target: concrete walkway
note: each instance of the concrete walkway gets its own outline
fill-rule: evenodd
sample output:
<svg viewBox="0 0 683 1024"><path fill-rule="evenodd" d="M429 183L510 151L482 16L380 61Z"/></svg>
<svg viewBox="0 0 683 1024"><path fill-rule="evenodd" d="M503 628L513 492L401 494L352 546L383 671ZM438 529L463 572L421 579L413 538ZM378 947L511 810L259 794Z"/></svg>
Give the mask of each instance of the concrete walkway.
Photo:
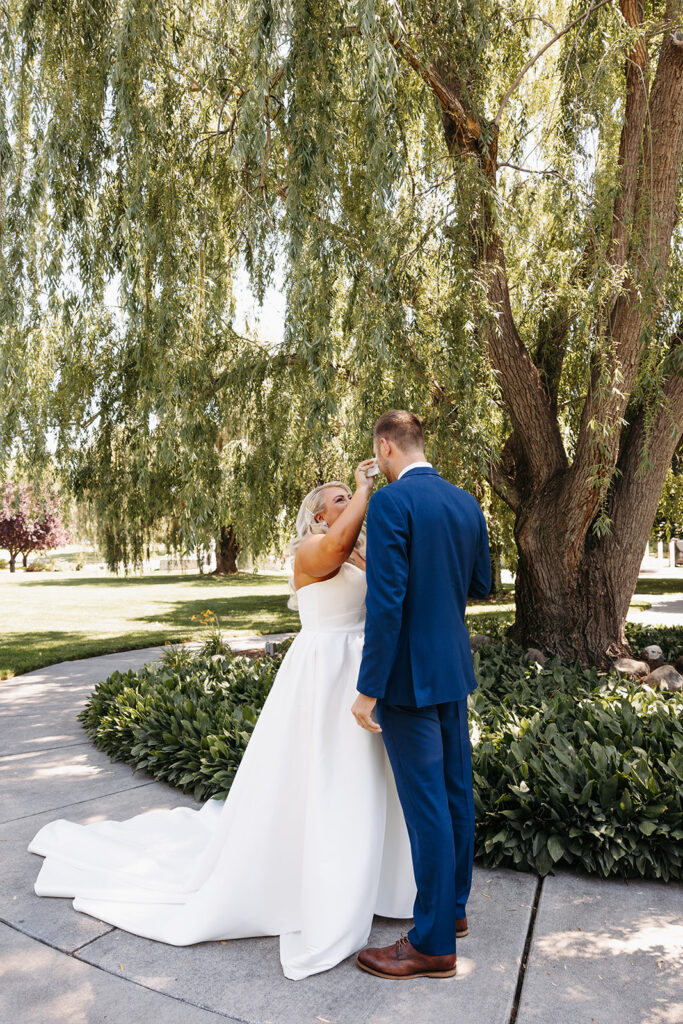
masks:
<svg viewBox="0 0 683 1024"><path fill-rule="evenodd" d="M629 611L628 620L654 626L680 626L683 621L683 592L678 594L656 595L641 594L637 596L650 602L650 608L645 610L633 609Z"/></svg>
<svg viewBox="0 0 683 1024"><path fill-rule="evenodd" d="M350 958L331 971L300 982L287 981L280 972L277 937L173 947L137 937L74 911L69 900L35 897L32 887L42 860L26 851L27 844L42 825L58 816L80 822L125 818L152 809L195 804L191 798L109 759L91 745L75 717L95 683L117 669L136 668L159 656L160 647L55 665L0 684L0 1020L28 1024L137 1024L153 1019L166 1024L205 1024L226 1021L254 1024L596 1024L679 1024L683 1019L683 886L653 883L604 881L562 873L539 882L535 875L476 868L468 914L472 933L458 944L458 975L452 979L391 983L360 972ZM391 943L400 933L401 923L376 917L371 943ZM265 638L241 640L241 648L252 648Z"/></svg>

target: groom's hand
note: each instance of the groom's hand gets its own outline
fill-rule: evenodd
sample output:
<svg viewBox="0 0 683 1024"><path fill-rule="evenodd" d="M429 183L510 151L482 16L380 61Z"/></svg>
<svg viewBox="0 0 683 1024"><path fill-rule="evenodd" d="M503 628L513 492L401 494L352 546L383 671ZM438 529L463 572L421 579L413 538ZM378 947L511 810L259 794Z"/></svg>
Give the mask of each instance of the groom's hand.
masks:
<svg viewBox="0 0 683 1024"><path fill-rule="evenodd" d="M382 728L371 718L371 714L376 702L376 698L372 698L360 693L359 693L351 709L358 725L370 732L380 733Z"/></svg>

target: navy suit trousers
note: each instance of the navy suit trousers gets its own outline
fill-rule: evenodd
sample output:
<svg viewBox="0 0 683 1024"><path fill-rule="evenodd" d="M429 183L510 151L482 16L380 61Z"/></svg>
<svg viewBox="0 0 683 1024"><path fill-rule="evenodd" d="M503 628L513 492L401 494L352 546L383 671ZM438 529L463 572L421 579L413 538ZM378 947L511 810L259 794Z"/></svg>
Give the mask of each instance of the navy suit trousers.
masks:
<svg viewBox="0 0 683 1024"><path fill-rule="evenodd" d="M467 703L465 699L422 707L397 706L378 700L376 713L394 775L409 834L417 891L414 907L414 926L408 934L413 947L428 955L453 954L456 947L456 919L464 918L471 884L474 841L474 808L470 743L467 720Z"/></svg>

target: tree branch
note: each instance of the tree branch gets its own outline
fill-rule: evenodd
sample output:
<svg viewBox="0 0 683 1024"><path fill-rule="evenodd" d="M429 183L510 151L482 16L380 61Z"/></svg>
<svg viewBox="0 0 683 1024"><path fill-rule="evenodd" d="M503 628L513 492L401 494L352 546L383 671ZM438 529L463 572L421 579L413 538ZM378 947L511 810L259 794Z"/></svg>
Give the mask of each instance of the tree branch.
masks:
<svg viewBox="0 0 683 1024"><path fill-rule="evenodd" d="M487 475L489 483L497 495L515 512L520 508L522 501L521 494L516 485L514 478L507 473L503 468L501 460L497 463L491 460L489 466Z"/></svg>
<svg viewBox="0 0 683 1024"><path fill-rule="evenodd" d="M612 258L618 267L624 267L636 203L640 152L647 115L649 59L647 44L641 34L627 59L625 69L626 98L618 161L619 167L620 189L615 199L613 214ZM630 27L635 28L643 24L643 0L621 0L620 6L623 17Z"/></svg>
<svg viewBox="0 0 683 1024"><path fill-rule="evenodd" d="M459 98L448 85L434 64L426 64L422 62L416 52L404 39L395 37L392 33L387 30L387 38L393 47L420 76L429 87L438 101L443 112L448 116L463 141L467 140L470 149L481 136L481 125L479 121L474 119L469 116Z"/></svg>
<svg viewBox="0 0 683 1024"><path fill-rule="evenodd" d="M642 78L631 75L631 125L638 123L637 114L642 102L641 131L637 138L631 138L631 127L626 123L622 137L624 160L622 175L624 203L632 203L631 225L623 243L615 233L629 269L613 307L605 311L586 403L582 413L575 458L565 484L568 515L581 525L589 526L611 481L619 453L620 427L637 376L645 331L654 326L664 301L663 284L668 267L671 239L676 216L676 200L683 156L683 52L668 35L662 41L656 73L649 99L643 96ZM635 0L622 0L623 6L633 16ZM638 163L637 181L633 184L635 159ZM677 0L677 9L683 13L683 2Z"/></svg>
<svg viewBox="0 0 683 1024"><path fill-rule="evenodd" d="M528 458L532 488L541 487L550 477L566 468L567 460L557 419L539 372L518 333L511 308L503 246L499 235L491 228L484 267L488 280L488 298L495 317L485 323L484 330L492 363L499 376L501 392L513 426Z"/></svg>
<svg viewBox="0 0 683 1024"><path fill-rule="evenodd" d="M612 520L612 540L617 542L617 548L627 548L629 534L633 528L634 508L652 524L666 474L683 435L683 374L676 372L665 383L660 407L653 419L647 408L642 408L628 430L628 436L619 461L619 474L610 498L609 510Z"/></svg>
<svg viewBox="0 0 683 1024"><path fill-rule="evenodd" d="M527 168L508 162L498 163L498 168L510 168L526 174L535 174L545 176L550 176L554 177L573 188L576 187L575 183L558 172L552 169L541 169ZM580 191L586 191L582 189Z"/></svg>
<svg viewBox="0 0 683 1024"><path fill-rule="evenodd" d="M613 0L601 0L596 4L592 5L588 10L568 24L554 35L536 54L532 56L514 80L502 100L493 123L499 127L504 110L512 96L529 70L552 45L566 34L574 27L581 22L585 22L592 13Z"/></svg>

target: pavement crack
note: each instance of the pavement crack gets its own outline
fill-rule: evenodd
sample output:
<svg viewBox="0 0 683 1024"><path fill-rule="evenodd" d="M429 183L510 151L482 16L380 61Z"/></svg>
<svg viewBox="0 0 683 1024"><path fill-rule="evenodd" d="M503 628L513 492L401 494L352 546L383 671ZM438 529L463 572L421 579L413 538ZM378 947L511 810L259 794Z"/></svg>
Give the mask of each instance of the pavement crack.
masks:
<svg viewBox="0 0 683 1024"><path fill-rule="evenodd" d="M107 935L116 930L114 925L105 931L71 950L68 954L74 956L87 946L97 941L104 936Z"/></svg>
<svg viewBox="0 0 683 1024"><path fill-rule="evenodd" d="M535 924L543 883L543 878L539 876L537 882L532 905L524 948L522 954L511 1012L508 1024L516 1024L517 1020L528 960L530 950L533 938Z"/></svg>
<svg viewBox="0 0 683 1024"><path fill-rule="evenodd" d="M5 752L0 754L0 759L26 755L41 754L49 751L65 749L72 749L78 746L84 746L89 744L90 740L80 740L74 743L69 743L48 747L36 747L30 750L26 750L10 752Z"/></svg>
<svg viewBox="0 0 683 1024"><path fill-rule="evenodd" d="M0 915L0 923L34 941L78 962L93 968L130 984L170 999L176 1002L199 1009L228 1021L231 1024L254 1024L256 1023L235 1017L218 1009L190 1000L175 996L171 993L148 985L101 965L80 957L76 955L77 950L71 951L66 950L45 939L33 935ZM89 942L93 942L104 936L100 935ZM89 944L85 943L78 950ZM115 927L109 930L114 931ZM109 934L109 931L102 934Z"/></svg>
<svg viewBox="0 0 683 1024"><path fill-rule="evenodd" d="M45 814L68 809L82 804L89 803L125 792L131 791L151 785L154 785L156 780L152 780L136 786L127 786L122 789L104 793L78 801L73 801L68 804L55 807L50 807L11 819L0 821L0 825L7 825L30 818L37 817Z"/></svg>

